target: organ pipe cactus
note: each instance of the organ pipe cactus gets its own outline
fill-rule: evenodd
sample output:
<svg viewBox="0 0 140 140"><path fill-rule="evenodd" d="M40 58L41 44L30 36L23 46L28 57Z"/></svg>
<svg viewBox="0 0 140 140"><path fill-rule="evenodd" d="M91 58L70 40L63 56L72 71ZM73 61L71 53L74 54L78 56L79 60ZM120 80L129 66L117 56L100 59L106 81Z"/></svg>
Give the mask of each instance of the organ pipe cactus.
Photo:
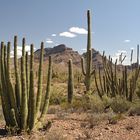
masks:
<svg viewBox="0 0 140 140"><path fill-rule="evenodd" d="M30 66L30 70L29 72L28 59L28 53L25 52L25 38L23 38L22 45L22 55L21 59L18 59L17 54L17 36L15 36L14 39L14 63L15 77L13 81L12 81L11 77L10 58L10 49L11 45L9 41L6 47L4 43L5 42L1 42L0 70L0 92L2 104L3 113L6 124L7 129L12 131L14 129L19 130L19 132L24 131L30 131L34 129L38 126L37 123L43 119L39 119L43 117L44 117L47 112L49 104L50 92L51 88L52 66L51 57L49 57L49 62L48 75L47 86L43 109L41 111L40 109L40 105L42 93L42 78L43 56L43 43L41 43L40 60L39 69L38 92L36 97L35 94L34 86L35 88L34 79L34 46L35 45L31 44ZM18 61L21 60L20 63L20 68Z"/></svg>
<svg viewBox="0 0 140 140"><path fill-rule="evenodd" d="M37 98L36 107L37 115L37 117L40 110L42 95L42 84L43 72L42 68L43 64L43 54L44 48L44 44L42 41L41 46L40 60L39 66L38 77L38 85Z"/></svg>
<svg viewBox="0 0 140 140"><path fill-rule="evenodd" d="M88 30L87 41L87 45L86 60L86 64L84 64L84 58L81 59L82 71L82 72L85 77L85 81L86 91L89 91L91 86L91 78L94 73L94 70L92 70L92 55L91 40L91 23L90 12L88 9L87 14L87 18Z"/></svg>
<svg viewBox="0 0 140 140"><path fill-rule="evenodd" d="M131 70L129 73L127 66L123 66L122 63L124 60L126 56L122 59L121 60L121 66L120 73L117 69L117 59L114 65L111 58L110 55L108 60L107 61L105 54L104 52L103 54L102 59L103 61L103 65L102 74L101 76L100 67L99 70L99 80L97 80L97 77L95 73L95 85L97 89L98 94L101 98L103 94L107 94L107 96L114 97L117 95L123 96L123 97L127 99L127 100L132 102L135 91L138 95L139 89L137 83L137 82L139 75L139 69L140 71L139 64L139 45L137 45L137 61L136 66L134 69L132 63L133 51L131 51L131 57L130 61L131 65ZM103 75L103 80L100 79ZM122 58L122 53L121 56ZM130 74L129 76L127 75ZM101 82L102 81L103 81L103 83ZM97 82L98 81L100 82Z"/></svg>
<svg viewBox="0 0 140 140"><path fill-rule="evenodd" d="M74 90L74 84L73 73L72 60L70 59L68 63L68 103L72 103L72 101Z"/></svg>

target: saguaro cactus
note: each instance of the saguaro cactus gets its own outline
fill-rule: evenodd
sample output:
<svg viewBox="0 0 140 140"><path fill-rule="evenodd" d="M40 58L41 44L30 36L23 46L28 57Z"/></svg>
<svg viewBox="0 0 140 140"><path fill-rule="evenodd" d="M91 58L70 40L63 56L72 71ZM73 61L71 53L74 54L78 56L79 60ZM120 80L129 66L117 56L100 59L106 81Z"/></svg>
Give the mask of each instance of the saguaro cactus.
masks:
<svg viewBox="0 0 140 140"><path fill-rule="evenodd" d="M94 73L94 70L92 70L92 55L91 40L91 23L90 12L88 9L87 14L87 19L88 29L87 44L86 60L86 64L84 64L84 58L81 59L82 71L82 72L85 77L85 81L86 91L89 91L90 90L91 82L91 77Z"/></svg>
<svg viewBox="0 0 140 140"><path fill-rule="evenodd" d="M42 116L45 116L46 113L48 108L49 102L51 84L52 70L52 66L51 57L49 57L49 62L48 77L46 93L44 103L43 109L41 111L40 109L40 105L36 106L38 101L40 102L41 97L37 97L42 96L41 92L42 86L42 65L43 57L42 59L43 48L41 44L41 54L39 70L39 78L38 89L39 93L36 98L35 94L34 87L34 47L32 43L31 46L30 67L30 71L29 73L28 62L28 55L25 51L25 39L23 39L22 46L22 55L21 59L17 59L17 38L15 35L14 42L14 63L15 77L14 81L11 80L10 59L10 42L8 42L7 47L7 49L3 42L1 44L0 75L0 93L2 102L2 106L5 122L6 120L6 128L11 131L17 129L15 130L25 131L34 129ZM20 68L17 61L21 60L21 66ZM29 76L30 74L30 78L28 78ZM40 116L38 115L41 114Z"/></svg>
<svg viewBox="0 0 140 140"><path fill-rule="evenodd" d="M73 73L72 60L70 59L68 63L68 103L71 103L72 101L74 90L74 84Z"/></svg>

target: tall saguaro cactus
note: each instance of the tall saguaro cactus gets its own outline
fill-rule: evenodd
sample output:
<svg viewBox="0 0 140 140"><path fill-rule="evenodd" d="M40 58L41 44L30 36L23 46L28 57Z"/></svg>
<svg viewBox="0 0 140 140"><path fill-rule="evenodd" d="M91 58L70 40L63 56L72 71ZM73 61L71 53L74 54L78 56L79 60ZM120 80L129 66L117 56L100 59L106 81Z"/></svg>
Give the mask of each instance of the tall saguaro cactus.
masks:
<svg viewBox="0 0 140 140"><path fill-rule="evenodd" d="M94 73L94 70L92 70L92 55L91 40L91 23L90 12L88 9L87 14L87 18L88 30L87 41L87 45L86 60L86 64L84 64L84 58L81 59L82 70L83 74L85 77L85 81L86 91L89 91L90 90L91 82L91 78Z"/></svg>
<svg viewBox="0 0 140 140"><path fill-rule="evenodd" d="M38 92L37 97L35 96L34 83L34 46L35 45L31 44L30 66L30 71L29 73L28 60L28 53L25 53L25 38L23 38L22 45L22 55L21 59L18 59L17 54L17 36L15 36L14 39L14 63L15 77L13 81L11 80L10 57L10 47L11 45L9 41L6 47L3 41L1 44L0 69L0 93L2 102L2 106L4 117L6 124L6 128L8 128L8 130L14 131L18 130L23 131L31 130L30 131L36 127L39 120L42 121L40 118L44 117L47 112L49 104L50 92L51 86L52 70L52 66L51 57L49 57L49 62L48 77L47 86L43 109L41 111L40 109L40 105L42 93L42 78L43 56L43 43L41 43L41 48L39 70ZM21 60L21 67L19 67L18 61ZM29 77L30 74L30 79Z"/></svg>

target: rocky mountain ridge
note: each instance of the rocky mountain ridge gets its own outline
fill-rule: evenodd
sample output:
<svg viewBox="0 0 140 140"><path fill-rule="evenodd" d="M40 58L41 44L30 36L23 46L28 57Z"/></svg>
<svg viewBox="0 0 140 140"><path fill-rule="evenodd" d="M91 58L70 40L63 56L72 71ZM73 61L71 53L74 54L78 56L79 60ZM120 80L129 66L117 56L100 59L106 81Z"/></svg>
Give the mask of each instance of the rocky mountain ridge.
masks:
<svg viewBox="0 0 140 140"><path fill-rule="evenodd" d="M52 48L45 48L44 51L44 60L47 60L49 55L53 56L52 57L53 62L56 64L60 64L64 65L67 64L68 60L71 59L73 60L73 64L77 66L78 67L82 66L81 65L81 57L86 55L85 54L85 53L81 55L77 52L79 51L75 51L71 48L66 46L67 45L61 44L57 46L55 46ZM100 53L94 49L93 49L92 53L93 67L98 67L100 66L101 68L102 64L102 57ZM35 53L35 58L38 59L39 59L40 55L40 49L38 49Z"/></svg>

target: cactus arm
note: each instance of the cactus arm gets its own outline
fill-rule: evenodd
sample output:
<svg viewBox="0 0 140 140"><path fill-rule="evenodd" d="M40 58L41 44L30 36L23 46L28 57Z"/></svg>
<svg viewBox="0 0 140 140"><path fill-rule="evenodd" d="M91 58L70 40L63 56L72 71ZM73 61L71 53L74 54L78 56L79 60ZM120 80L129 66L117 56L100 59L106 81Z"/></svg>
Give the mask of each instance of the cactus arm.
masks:
<svg viewBox="0 0 140 140"><path fill-rule="evenodd" d="M25 130L27 126L27 121L28 109L27 96L26 81L26 76L25 65L26 67L25 62L25 38L23 38L22 46L22 50L21 65L21 80L22 88L21 92L22 90L21 94L22 92L21 96L22 94L21 98L22 96L21 101L21 129Z"/></svg>
<svg viewBox="0 0 140 140"><path fill-rule="evenodd" d="M84 60L84 58L82 56L81 60L82 72L84 76L86 76L85 67L84 63L85 65Z"/></svg>
<svg viewBox="0 0 140 140"><path fill-rule="evenodd" d="M31 131L34 127L35 123L35 118L36 110L35 106L36 106L35 102L34 87L34 71L33 67L34 61L34 47L32 43L31 46L31 51L30 66L30 86L29 101L29 107L28 111L29 109L28 113L29 117L28 118L28 122L29 128Z"/></svg>
<svg viewBox="0 0 140 140"><path fill-rule="evenodd" d="M102 95L100 90L98 86L96 75L96 72L94 72L95 85L99 96L102 100Z"/></svg>
<svg viewBox="0 0 140 140"><path fill-rule="evenodd" d="M16 95L16 100L18 109L20 109L21 99L21 86L19 74L18 65L17 50L17 36L15 36L14 39L14 60L15 74L16 88L14 88L18 91L15 91Z"/></svg>
<svg viewBox="0 0 140 140"><path fill-rule="evenodd" d="M18 127L18 123L17 123L15 110L13 108L10 110L11 116L11 126L16 127Z"/></svg>
<svg viewBox="0 0 140 140"><path fill-rule="evenodd" d="M95 69L93 69L90 75L92 75L90 76L94 75Z"/></svg>
<svg viewBox="0 0 140 140"><path fill-rule="evenodd" d="M45 116L46 112L47 114L48 109L50 96L51 86L52 70L52 60L50 55L49 58L49 63L48 74L47 83L46 92L45 99L43 107L41 114L40 120L43 120Z"/></svg>
<svg viewBox="0 0 140 140"><path fill-rule="evenodd" d="M43 62L44 48L44 44L42 41L41 46L40 57L39 70L38 85L37 97L36 108L36 112L37 118L40 110L42 95L42 82L43 74L43 70L42 65L43 67Z"/></svg>
<svg viewBox="0 0 140 140"><path fill-rule="evenodd" d="M6 125L9 126L10 124L10 115L9 117L10 109L10 105L8 101L7 91L6 88L7 90L6 85L5 75L4 62L4 42L1 42L1 56L0 54L1 58L1 64L0 62L1 66L1 96L3 108L5 120L6 121Z"/></svg>
<svg viewBox="0 0 140 140"><path fill-rule="evenodd" d="M101 70L99 66L99 80L102 93L103 94L104 93L102 81L101 76Z"/></svg>
<svg viewBox="0 0 140 140"><path fill-rule="evenodd" d="M26 52L26 57L25 61L26 65L26 81L27 95L27 99L29 99L29 68L28 64L29 66L28 59L28 52Z"/></svg>

